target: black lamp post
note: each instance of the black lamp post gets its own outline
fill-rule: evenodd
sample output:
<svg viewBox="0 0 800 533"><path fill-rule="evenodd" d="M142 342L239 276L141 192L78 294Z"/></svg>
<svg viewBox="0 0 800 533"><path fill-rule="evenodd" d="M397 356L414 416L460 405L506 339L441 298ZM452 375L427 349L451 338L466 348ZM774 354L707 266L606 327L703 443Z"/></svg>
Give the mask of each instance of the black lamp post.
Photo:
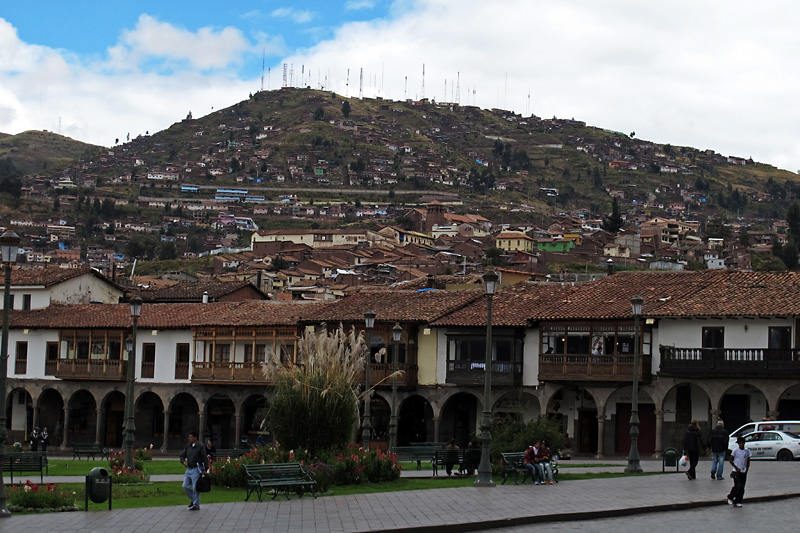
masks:
<svg viewBox="0 0 800 533"><path fill-rule="evenodd" d="M494 487L495 484L492 479L492 469L489 450L491 439L491 409L492 405L491 388L492 348L492 300L497 288L499 276L492 270L483 275L484 286L487 297L487 324L484 375L485 373L483 418L480 425L482 449L477 478L473 486L478 487Z"/></svg>
<svg viewBox="0 0 800 533"><path fill-rule="evenodd" d="M632 402L630 422L631 428L630 427L631 446L628 458L628 463L625 469L625 473L635 473L642 472L638 447L639 426L638 405L639 363L639 339L640 331L639 320L642 312L643 300L642 296L634 296L631 301L634 318L634 348L633 371L633 383Z"/></svg>
<svg viewBox="0 0 800 533"><path fill-rule="evenodd" d="M5 449L7 438L6 402L7 398L7 374L8 356L9 314L11 302L10 294L12 265L16 262L20 242L20 238L14 231L8 230L0 238L0 248L2 252L2 259L4 266L4 300L2 330L2 338L0 342L0 518L11 517L7 504L7 499L2 469L5 456Z"/></svg>
<svg viewBox="0 0 800 533"><path fill-rule="evenodd" d="M391 412L389 428L389 449L392 450L397 446L397 417L396 408L397 386L397 380L399 352L399 345L402 334L402 327L397 323L392 330L394 346L393 349L393 368L392 397Z"/></svg>
<svg viewBox="0 0 800 533"><path fill-rule="evenodd" d="M371 437L370 400L370 384L371 362L371 333L374 326L376 314L374 311L370 310L364 313L366 333L367 353L365 369L365 384L364 407L364 411L362 427L362 445L363 449L368 450Z"/></svg>
<svg viewBox="0 0 800 533"><path fill-rule="evenodd" d="M141 313L142 301L139 296L134 296L130 301L131 314L132 320L132 335L127 338L125 343L128 354L128 361L125 410L125 457L124 466L127 468L134 468L135 417L134 410L134 388L136 365L136 340L138 320Z"/></svg>

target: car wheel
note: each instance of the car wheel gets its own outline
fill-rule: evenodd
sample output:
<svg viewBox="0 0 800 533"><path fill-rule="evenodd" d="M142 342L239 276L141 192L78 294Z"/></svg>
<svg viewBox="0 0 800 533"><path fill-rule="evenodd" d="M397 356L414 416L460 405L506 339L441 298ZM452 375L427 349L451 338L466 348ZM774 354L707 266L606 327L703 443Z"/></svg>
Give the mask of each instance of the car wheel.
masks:
<svg viewBox="0 0 800 533"><path fill-rule="evenodd" d="M778 452L777 456L777 460L780 461L789 461L793 459L793 456L790 450L784 449Z"/></svg>

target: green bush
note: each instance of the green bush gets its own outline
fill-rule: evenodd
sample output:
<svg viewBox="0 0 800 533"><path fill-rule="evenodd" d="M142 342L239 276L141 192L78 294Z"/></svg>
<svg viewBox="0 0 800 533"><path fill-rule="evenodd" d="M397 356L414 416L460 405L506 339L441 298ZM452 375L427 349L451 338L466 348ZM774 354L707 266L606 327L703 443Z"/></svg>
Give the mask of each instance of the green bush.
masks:
<svg viewBox="0 0 800 533"><path fill-rule="evenodd" d="M522 452L537 441L546 441L554 455L566 447L567 441L559 422L541 417L525 423L520 415L514 415L508 417L494 419L492 430L492 441L490 447L490 452L493 462L499 461L501 452Z"/></svg>
<svg viewBox="0 0 800 533"><path fill-rule="evenodd" d="M140 448L134 450L134 461L139 461L143 462L148 461L153 461L152 448L152 444L149 449L147 448Z"/></svg>
<svg viewBox="0 0 800 533"><path fill-rule="evenodd" d="M11 486L7 487L8 508L13 512L18 512L39 511L46 510L50 511L79 510L75 504L74 498L70 495L58 489L58 484L47 483L46 485L32 484L29 480L25 485Z"/></svg>

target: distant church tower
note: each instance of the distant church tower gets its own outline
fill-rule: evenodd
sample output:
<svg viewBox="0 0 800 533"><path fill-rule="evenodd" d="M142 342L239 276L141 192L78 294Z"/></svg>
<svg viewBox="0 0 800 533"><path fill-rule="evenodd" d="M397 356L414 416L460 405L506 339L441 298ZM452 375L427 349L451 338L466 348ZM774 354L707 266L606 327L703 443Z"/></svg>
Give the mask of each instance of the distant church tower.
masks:
<svg viewBox="0 0 800 533"><path fill-rule="evenodd" d="M441 203L437 201L434 201L427 204L427 215L426 215L424 231L427 234L431 234L433 226L436 225L441 226L445 224L445 219L446 207Z"/></svg>

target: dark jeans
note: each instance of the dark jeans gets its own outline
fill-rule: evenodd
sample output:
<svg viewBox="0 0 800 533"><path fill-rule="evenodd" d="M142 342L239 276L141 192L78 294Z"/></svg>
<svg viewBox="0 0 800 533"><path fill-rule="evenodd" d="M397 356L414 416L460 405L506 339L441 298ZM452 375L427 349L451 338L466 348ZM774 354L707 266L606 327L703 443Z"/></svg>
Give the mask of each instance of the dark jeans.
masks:
<svg viewBox="0 0 800 533"><path fill-rule="evenodd" d="M728 496L728 499L732 500L734 504L741 503L745 492L746 479L747 477L746 473L737 472L733 472L732 474L734 482L734 485Z"/></svg>
<svg viewBox="0 0 800 533"><path fill-rule="evenodd" d="M687 451L686 454L689 460L689 468L687 471L687 475L692 479L696 479L696 467L698 463L699 459L699 451Z"/></svg>

